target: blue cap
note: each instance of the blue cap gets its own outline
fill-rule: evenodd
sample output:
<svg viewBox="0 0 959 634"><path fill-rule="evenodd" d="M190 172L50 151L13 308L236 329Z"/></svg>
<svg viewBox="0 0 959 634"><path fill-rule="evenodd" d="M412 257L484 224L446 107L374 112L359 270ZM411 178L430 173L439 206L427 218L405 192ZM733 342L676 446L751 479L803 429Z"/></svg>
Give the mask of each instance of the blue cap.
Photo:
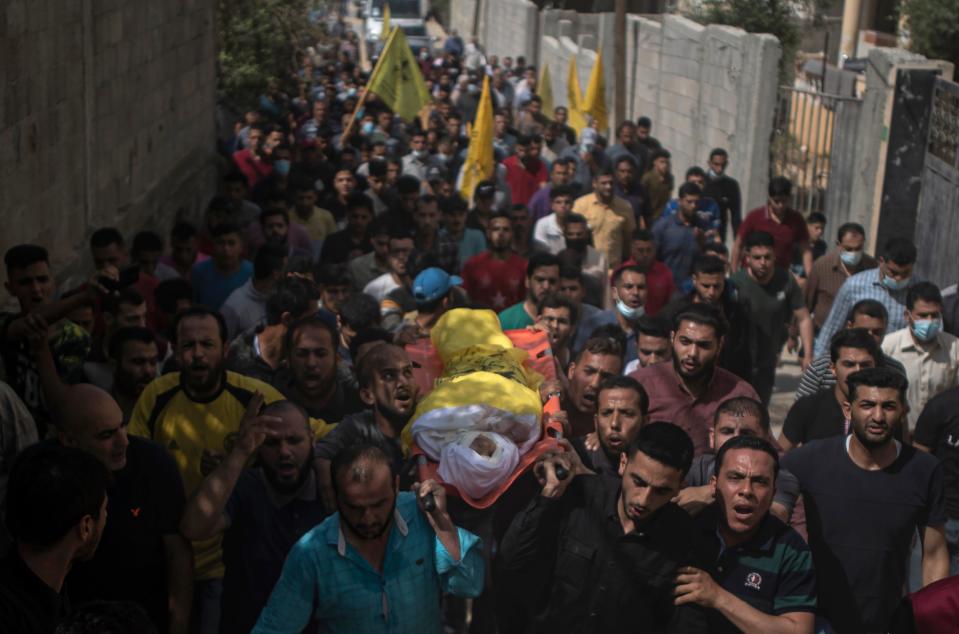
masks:
<svg viewBox="0 0 959 634"><path fill-rule="evenodd" d="M413 281L412 292L416 304L428 304L446 295L453 286L462 284L462 279L456 275L452 276L442 269L435 267L430 267L420 272Z"/></svg>

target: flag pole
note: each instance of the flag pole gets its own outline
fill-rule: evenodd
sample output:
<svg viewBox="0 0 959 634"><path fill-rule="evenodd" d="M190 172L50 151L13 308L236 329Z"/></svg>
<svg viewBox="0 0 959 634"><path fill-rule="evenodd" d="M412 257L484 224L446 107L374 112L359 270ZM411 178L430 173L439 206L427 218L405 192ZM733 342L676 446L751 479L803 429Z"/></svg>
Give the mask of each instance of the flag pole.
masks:
<svg viewBox="0 0 959 634"><path fill-rule="evenodd" d="M349 121L341 136L340 143L341 150L353 127L358 114L364 105L369 92L368 87L371 80L375 77L377 72L386 56L386 53L393 42L396 31L399 27L395 26L391 31L388 39L381 52L376 64L371 73L361 96L357 104L352 113Z"/></svg>

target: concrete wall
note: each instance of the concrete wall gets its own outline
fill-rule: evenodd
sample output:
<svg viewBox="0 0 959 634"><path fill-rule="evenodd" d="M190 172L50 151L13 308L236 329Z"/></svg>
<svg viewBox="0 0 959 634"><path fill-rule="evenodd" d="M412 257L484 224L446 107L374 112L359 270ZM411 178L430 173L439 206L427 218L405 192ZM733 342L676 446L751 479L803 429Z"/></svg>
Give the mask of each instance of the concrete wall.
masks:
<svg viewBox="0 0 959 634"><path fill-rule="evenodd" d="M768 149L775 108L780 45L774 36L748 34L736 28L713 25L703 26L679 16L664 15L660 21L630 14L627 18L626 87L626 116L634 120L643 114L653 119L653 134L672 152L674 172L681 176L690 165L704 165L711 147L723 146L730 152L730 174L741 181L745 209L764 203L768 171ZM613 80L613 14L579 14L549 10L543 12L539 62L550 67L555 103L566 103L566 73L570 57L575 57L584 92L596 56L592 50L602 45L607 89L607 106L612 113L616 86ZM610 138L617 122L611 120Z"/></svg>
<svg viewBox="0 0 959 634"><path fill-rule="evenodd" d="M0 186L0 212L4 221L0 252L17 243L34 242L48 247L59 277L84 275L89 261L84 242L96 227L114 225L131 237L134 231L148 226L166 234L179 206L196 213L216 184L213 166L215 89L212 0L153 2L146 0L80 0L60 3L47 0L7 0L0 12Z"/></svg>
<svg viewBox="0 0 959 634"><path fill-rule="evenodd" d="M477 1L481 1L479 20L477 27L478 40L488 54L496 55L501 58L505 56L525 56L528 62L535 63L538 50L539 28L539 12L536 5L526 0L455 0L451 4L450 28L457 29L464 37L470 36L473 32Z"/></svg>

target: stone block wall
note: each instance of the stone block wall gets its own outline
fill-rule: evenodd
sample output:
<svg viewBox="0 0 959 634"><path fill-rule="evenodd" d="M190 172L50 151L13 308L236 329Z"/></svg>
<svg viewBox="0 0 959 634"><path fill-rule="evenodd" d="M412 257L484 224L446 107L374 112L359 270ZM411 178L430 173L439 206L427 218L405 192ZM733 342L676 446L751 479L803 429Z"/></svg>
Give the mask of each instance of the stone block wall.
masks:
<svg viewBox="0 0 959 634"><path fill-rule="evenodd" d="M613 15L543 10L538 62L549 65L555 104L566 103L566 78L569 59L574 56L584 92L595 60L595 49L602 46L607 89L607 106L612 116L616 89L626 90L626 116L633 120L644 115L653 119L653 134L671 151L678 182L689 165L705 165L710 148L725 147L730 153L730 174L741 181L746 209L764 203L767 180L769 144L776 102L777 66L782 48L773 36L749 34L739 29L715 25L703 26L676 15L663 15L661 21L628 14L626 29L626 86L616 87L613 76ZM616 122L611 118L608 136L612 139Z"/></svg>
<svg viewBox="0 0 959 634"><path fill-rule="evenodd" d="M54 256L55 271L60 278L85 276L89 262L85 243L93 229L114 225L131 238L134 231L148 226L166 236L179 208L195 218L215 186L214 151L215 66L212 1L82 0L62 3L49 0L9 0L0 6L0 171L0 214L4 221L0 252L23 241L43 244Z"/></svg>

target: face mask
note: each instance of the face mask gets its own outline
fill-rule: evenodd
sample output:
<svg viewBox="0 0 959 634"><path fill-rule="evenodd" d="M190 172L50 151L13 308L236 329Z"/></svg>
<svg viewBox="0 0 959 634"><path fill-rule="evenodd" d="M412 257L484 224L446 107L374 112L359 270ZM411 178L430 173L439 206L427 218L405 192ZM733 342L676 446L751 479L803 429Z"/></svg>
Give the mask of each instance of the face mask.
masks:
<svg viewBox="0 0 959 634"><path fill-rule="evenodd" d="M438 153L433 157L438 163L443 164L448 163L450 156L446 154Z"/></svg>
<svg viewBox="0 0 959 634"><path fill-rule="evenodd" d="M622 301L617 299L616 304L617 311L628 321L635 321L642 317L645 313L645 309L642 305L636 308L632 308L628 306Z"/></svg>
<svg viewBox="0 0 959 634"><path fill-rule="evenodd" d="M715 172L711 167L708 171L708 174L710 178L717 178L721 176L723 174Z"/></svg>
<svg viewBox="0 0 959 634"><path fill-rule="evenodd" d="M895 291L906 289L909 284L911 278L907 278L900 280L896 280L888 276L884 276L882 280L883 285L887 287L887 289Z"/></svg>
<svg viewBox="0 0 959 634"><path fill-rule="evenodd" d="M582 239L574 239L576 240L566 239L566 247L572 250L579 252L585 251L588 244L588 240Z"/></svg>
<svg viewBox="0 0 959 634"><path fill-rule="evenodd" d="M840 258L843 264L850 266L856 266L862 260L862 251L852 251L840 250Z"/></svg>
<svg viewBox="0 0 959 634"><path fill-rule="evenodd" d="M931 341L938 335L942 328L942 321L939 319L929 320L931 319L915 320L911 327L913 335L920 341L925 342Z"/></svg>
<svg viewBox="0 0 959 634"><path fill-rule="evenodd" d="M428 153L424 150L414 150L412 153L415 157L419 159L423 159L427 157Z"/></svg>
<svg viewBox="0 0 959 634"><path fill-rule="evenodd" d="M470 84L468 87L468 93L472 95L473 94L477 94L479 91L479 87L474 84Z"/></svg>
<svg viewBox="0 0 959 634"><path fill-rule="evenodd" d="M290 161L283 159L274 161L273 166L274 170L277 174L281 176L285 176L289 173L290 167Z"/></svg>
<svg viewBox="0 0 959 634"><path fill-rule="evenodd" d="M368 135L372 134L375 128L375 123L367 121L363 124L362 129L363 134Z"/></svg>

